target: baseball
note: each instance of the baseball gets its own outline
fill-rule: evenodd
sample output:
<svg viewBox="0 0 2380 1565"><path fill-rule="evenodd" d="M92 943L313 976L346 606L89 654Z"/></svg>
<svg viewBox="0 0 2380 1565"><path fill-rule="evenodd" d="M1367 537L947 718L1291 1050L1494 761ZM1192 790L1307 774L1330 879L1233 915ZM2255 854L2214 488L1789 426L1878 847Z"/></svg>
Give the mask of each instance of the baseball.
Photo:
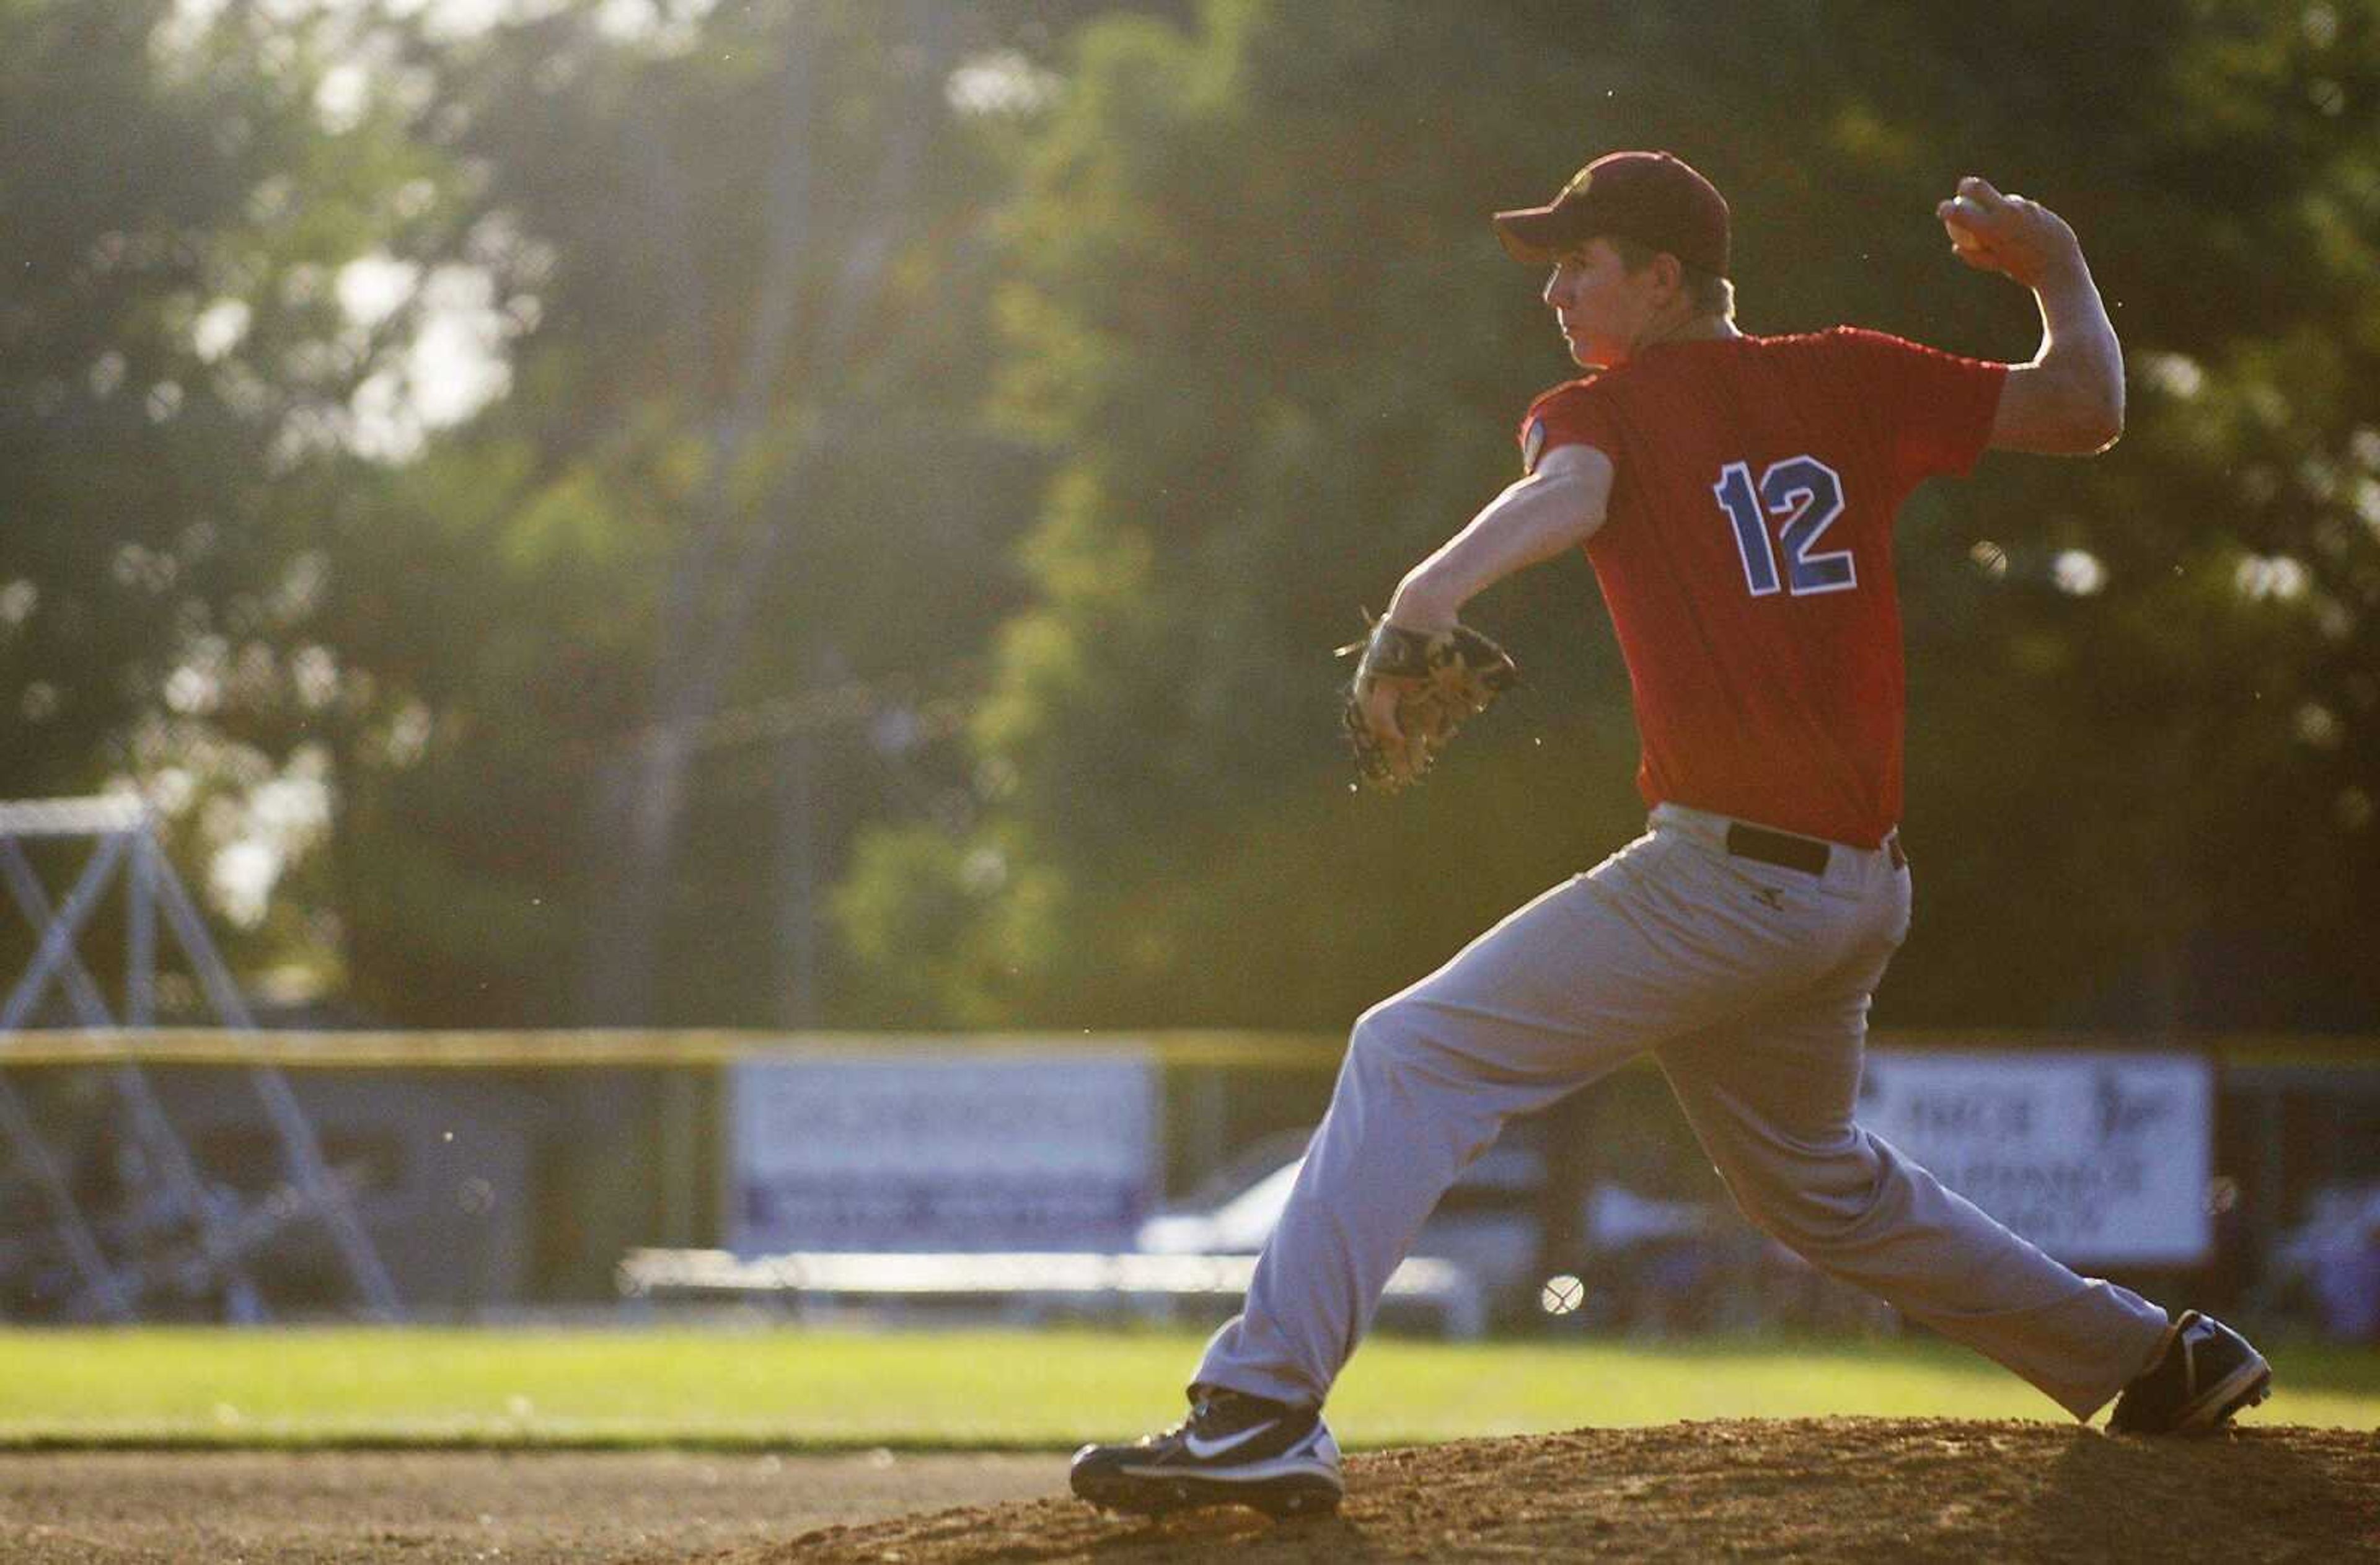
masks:
<svg viewBox="0 0 2380 1565"><path fill-rule="evenodd" d="M1988 247L1981 237L1951 216L1944 216L1942 224L1952 244L1962 255L1980 256L1987 253Z"/></svg>

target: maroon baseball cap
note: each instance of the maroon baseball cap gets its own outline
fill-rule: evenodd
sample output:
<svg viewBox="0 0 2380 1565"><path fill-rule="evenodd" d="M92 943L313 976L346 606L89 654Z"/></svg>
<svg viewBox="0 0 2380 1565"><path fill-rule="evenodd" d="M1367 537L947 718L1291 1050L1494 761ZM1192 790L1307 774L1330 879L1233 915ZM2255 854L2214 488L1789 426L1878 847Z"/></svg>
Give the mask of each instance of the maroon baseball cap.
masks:
<svg viewBox="0 0 2380 1565"><path fill-rule="evenodd" d="M1705 176L1668 152L1625 151L1608 153L1581 169L1548 205L1496 212L1491 221L1506 250L1524 264L1545 265L1594 237L1627 238L1674 256L1689 268L1716 276L1728 276L1730 259L1730 212L1724 198Z"/></svg>

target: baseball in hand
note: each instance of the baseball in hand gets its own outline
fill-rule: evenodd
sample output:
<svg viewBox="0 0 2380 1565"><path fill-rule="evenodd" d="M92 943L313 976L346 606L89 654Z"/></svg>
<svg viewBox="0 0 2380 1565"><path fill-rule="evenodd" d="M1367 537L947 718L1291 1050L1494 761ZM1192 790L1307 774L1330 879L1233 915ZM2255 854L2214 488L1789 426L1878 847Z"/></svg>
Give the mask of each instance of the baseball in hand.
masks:
<svg viewBox="0 0 2380 1565"><path fill-rule="evenodd" d="M1958 258L1971 267L1989 271L2005 271L2005 259L1973 222L1987 217L1979 201L1964 197L1940 202L1937 213Z"/></svg>

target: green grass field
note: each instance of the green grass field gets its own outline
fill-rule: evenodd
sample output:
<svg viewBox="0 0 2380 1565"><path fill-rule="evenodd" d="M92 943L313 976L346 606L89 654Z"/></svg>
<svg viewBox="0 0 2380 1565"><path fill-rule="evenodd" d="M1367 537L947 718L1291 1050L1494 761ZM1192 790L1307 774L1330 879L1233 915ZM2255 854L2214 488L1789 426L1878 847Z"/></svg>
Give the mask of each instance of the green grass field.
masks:
<svg viewBox="0 0 2380 1565"><path fill-rule="evenodd" d="M0 1331L0 1445L684 1445L731 1448L1061 1448L1171 1423L1202 1339L1178 1332L546 1331L322 1329ZM2062 1420L2056 1406L1996 1367L1942 1343L1730 1341L1647 1344L1589 1341L1455 1345L1384 1337L1366 1344L1332 1398L1332 1424L1350 1446L1401 1445L1499 1434L1725 1417L1856 1414ZM2273 1353L2279 1393L2250 1421L2380 1428L2380 1351L2283 1346Z"/></svg>

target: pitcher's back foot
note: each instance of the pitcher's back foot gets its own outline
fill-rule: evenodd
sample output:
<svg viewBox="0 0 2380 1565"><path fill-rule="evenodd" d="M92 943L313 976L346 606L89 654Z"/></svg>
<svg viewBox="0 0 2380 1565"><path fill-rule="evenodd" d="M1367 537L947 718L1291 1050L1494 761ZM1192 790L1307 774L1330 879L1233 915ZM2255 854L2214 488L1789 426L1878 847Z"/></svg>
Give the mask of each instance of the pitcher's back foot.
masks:
<svg viewBox="0 0 2380 1565"><path fill-rule="evenodd" d="M2110 1433L2144 1435L2201 1434L2216 1431L2240 1411L2262 1401L2269 1395L2272 1375L2268 1363L2242 1336L2214 1318L2193 1310L2184 1312L2168 1330L2159 1357L2122 1391L2107 1425Z"/></svg>

